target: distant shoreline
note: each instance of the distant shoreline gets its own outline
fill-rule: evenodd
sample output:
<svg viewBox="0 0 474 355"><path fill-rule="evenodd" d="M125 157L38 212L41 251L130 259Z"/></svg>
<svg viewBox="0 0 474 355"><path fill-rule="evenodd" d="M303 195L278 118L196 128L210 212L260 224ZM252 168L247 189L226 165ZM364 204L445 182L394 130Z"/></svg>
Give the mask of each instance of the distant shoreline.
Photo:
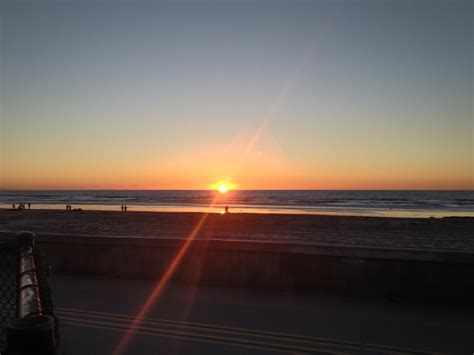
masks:
<svg viewBox="0 0 474 355"><path fill-rule="evenodd" d="M20 202L35 209L65 209L67 205L85 210L106 211L121 211L121 206L126 205L129 212L133 211L154 212L189 212L222 213L228 205L231 213L283 214L356 216L417 218L474 216L474 191L334 191L320 190L316 191L302 190L231 190L224 194L211 190L172 190L126 191L120 190L68 191L0 191L0 208L11 209L13 204L17 207Z"/></svg>

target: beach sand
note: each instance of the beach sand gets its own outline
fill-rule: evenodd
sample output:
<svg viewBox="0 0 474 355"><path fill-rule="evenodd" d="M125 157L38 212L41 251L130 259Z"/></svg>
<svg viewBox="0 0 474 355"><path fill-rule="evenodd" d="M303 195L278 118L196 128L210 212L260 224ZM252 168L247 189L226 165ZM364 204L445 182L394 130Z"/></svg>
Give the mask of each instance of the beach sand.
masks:
<svg viewBox="0 0 474 355"><path fill-rule="evenodd" d="M406 218L366 217L267 214L209 214L197 237L207 239L271 241L308 244L320 244L388 248L405 248L427 250L474 251L474 218L430 218L426 219ZM15 232L27 230L40 234L54 233L70 235L86 235L173 238L187 238L202 217L202 213L113 212L107 211L82 211L70 212L58 210L29 210L21 211L0 209L0 232Z"/></svg>

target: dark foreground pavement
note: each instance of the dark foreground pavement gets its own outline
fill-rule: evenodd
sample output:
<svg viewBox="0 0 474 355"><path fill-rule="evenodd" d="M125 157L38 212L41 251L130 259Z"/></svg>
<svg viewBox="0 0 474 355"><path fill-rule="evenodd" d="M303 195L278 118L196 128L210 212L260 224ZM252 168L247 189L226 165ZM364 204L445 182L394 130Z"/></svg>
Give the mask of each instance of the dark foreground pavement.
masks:
<svg viewBox="0 0 474 355"><path fill-rule="evenodd" d="M351 300L332 300L325 297L301 296L218 288L171 285L163 293L139 327L127 349L127 354L261 354L281 353L302 354L337 354L344 353L367 354L407 353L427 353L472 354L474 350L474 308L460 307L374 303ZM144 303L154 286L153 282L101 278L61 276L55 275L51 280L57 315L60 321L61 355L111 354L125 332L133 316Z"/></svg>

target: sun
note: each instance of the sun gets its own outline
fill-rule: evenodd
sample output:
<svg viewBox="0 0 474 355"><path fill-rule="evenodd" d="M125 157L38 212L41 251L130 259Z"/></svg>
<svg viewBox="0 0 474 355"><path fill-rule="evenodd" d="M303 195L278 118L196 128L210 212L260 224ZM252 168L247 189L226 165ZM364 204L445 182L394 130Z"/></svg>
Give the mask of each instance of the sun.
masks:
<svg viewBox="0 0 474 355"><path fill-rule="evenodd" d="M227 193L229 191L229 187L228 186L224 184L220 184L218 187L218 191L223 194Z"/></svg>
<svg viewBox="0 0 474 355"><path fill-rule="evenodd" d="M230 191L236 189L237 187L234 183L227 179L221 179L214 183L210 185L209 184L209 189L212 190L216 191L221 194L225 194Z"/></svg>

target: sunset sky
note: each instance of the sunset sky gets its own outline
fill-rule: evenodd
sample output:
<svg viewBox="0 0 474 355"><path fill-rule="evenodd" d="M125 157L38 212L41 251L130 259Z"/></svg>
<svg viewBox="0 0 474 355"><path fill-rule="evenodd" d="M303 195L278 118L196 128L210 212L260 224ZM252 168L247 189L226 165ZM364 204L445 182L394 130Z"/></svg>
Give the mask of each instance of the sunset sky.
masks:
<svg viewBox="0 0 474 355"><path fill-rule="evenodd" d="M473 67L473 1L345 1L174 2L88 2L82 1L1 3L0 8L0 118L0 189L206 189L223 180L243 189L470 189L474 188Z"/></svg>

